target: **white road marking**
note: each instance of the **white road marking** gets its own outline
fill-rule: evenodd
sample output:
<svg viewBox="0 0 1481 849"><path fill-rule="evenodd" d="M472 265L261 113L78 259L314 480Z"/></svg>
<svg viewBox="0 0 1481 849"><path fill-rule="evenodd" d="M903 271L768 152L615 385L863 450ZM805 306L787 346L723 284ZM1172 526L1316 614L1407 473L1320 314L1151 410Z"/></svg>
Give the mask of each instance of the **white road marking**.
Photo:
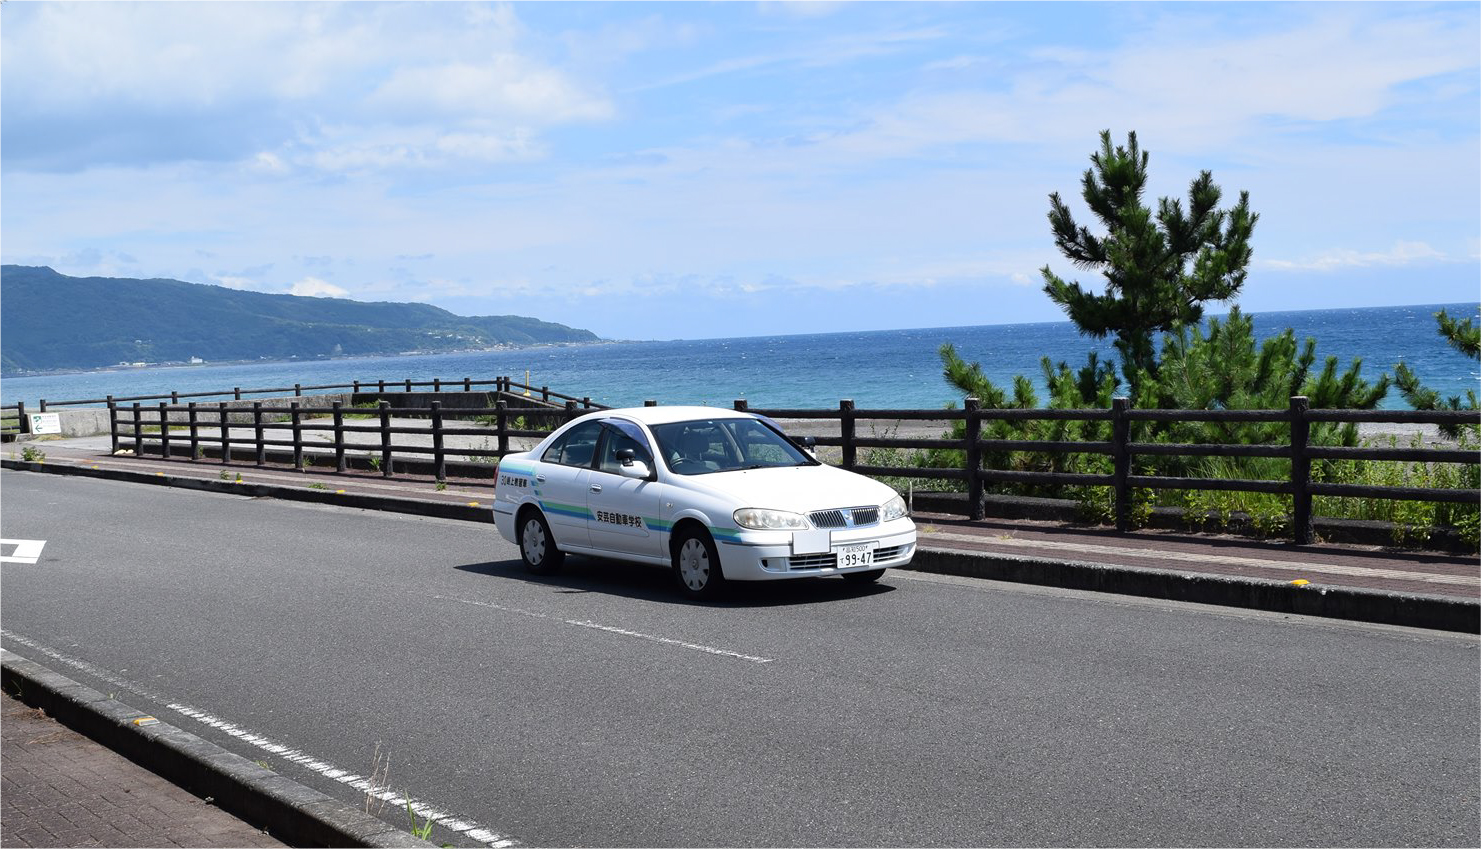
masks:
<svg viewBox="0 0 1481 849"><path fill-rule="evenodd" d="M515 842L483 827L474 821L454 815L424 801L390 792L369 778L357 775L298 749L277 742L190 706L173 702L166 697L81 659L59 652L26 637L0 628L1 637L37 651L52 659L71 666L114 686L131 691L165 706L181 715L214 728L244 742L385 802L397 809L404 809L408 806L419 816L495 849L516 846Z"/></svg>
<svg viewBox="0 0 1481 849"><path fill-rule="evenodd" d="M18 540L0 539L0 546L16 546L10 555L0 555L0 563L13 563L34 565L38 562L46 542L45 540Z"/></svg>
<svg viewBox="0 0 1481 849"><path fill-rule="evenodd" d="M1041 549L1087 554L1125 554L1148 559L1229 565L1279 570L1290 572L1376 577L1472 587L1481 586L1481 577L1420 573L1401 570L1346 566L1338 564L1278 561L1236 556L1162 550L1139 549L1131 550L1119 547L1035 539L1031 540L1006 537L985 537L973 535L935 532L922 536L921 542L928 545L931 540L971 542L999 546Z"/></svg>
<svg viewBox="0 0 1481 849"><path fill-rule="evenodd" d="M719 656L730 657L758 664L772 663L775 659L753 656L734 651L638 632L585 620L567 619L517 608L492 603L446 596L434 595L435 599L482 607L565 624L592 629L707 653Z"/></svg>

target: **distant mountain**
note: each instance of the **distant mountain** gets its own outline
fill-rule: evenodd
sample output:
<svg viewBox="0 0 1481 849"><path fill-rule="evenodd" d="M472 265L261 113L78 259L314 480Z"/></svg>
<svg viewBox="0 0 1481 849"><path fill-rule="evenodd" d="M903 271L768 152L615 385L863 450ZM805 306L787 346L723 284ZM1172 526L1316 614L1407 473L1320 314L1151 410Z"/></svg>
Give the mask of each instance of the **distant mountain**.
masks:
<svg viewBox="0 0 1481 849"><path fill-rule="evenodd" d="M47 267L0 265L0 372L11 375L34 371L100 368L122 363L254 360L386 354L408 351L448 351L490 347L598 341L598 337L589 331L521 316L459 316L431 305L268 294L165 279L70 277Z"/></svg>

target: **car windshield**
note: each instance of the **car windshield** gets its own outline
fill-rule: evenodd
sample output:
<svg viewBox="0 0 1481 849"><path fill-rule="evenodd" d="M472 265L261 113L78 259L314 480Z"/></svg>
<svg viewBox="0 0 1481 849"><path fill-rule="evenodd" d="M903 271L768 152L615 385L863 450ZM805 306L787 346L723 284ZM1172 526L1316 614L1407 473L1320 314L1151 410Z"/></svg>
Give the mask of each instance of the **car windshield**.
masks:
<svg viewBox="0 0 1481 849"><path fill-rule="evenodd" d="M776 431L757 419L716 419L690 421L659 425L651 428L661 454L670 469L680 475L694 475L751 469L807 465L813 465L815 461Z"/></svg>

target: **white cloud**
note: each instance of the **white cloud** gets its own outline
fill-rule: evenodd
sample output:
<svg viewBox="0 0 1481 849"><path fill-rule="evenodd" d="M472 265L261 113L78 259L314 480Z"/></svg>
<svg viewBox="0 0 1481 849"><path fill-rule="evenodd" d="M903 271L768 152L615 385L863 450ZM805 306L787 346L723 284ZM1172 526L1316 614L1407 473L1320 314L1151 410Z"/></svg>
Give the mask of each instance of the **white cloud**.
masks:
<svg viewBox="0 0 1481 849"><path fill-rule="evenodd" d="M3 60L7 169L75 170L107 163L133 165L175 161L240 161L246 169L269 175L285 173L287 163L340 171L360 167L430 167L454 163L524 161L539 152L539 129L572 122L606 121L616 109L597 84L590 84L523 50L525 34L510 6L290 3L47 3L30 8L4 7ZM350 136L373 136L392 126L396 134L420 140L347 142L321 129L327 124Z"/></svg>
<svg viewBox="0 0 1481 849"><path fill-rule="evenodd" d="M1422 242L1399 241L1388 251L1374 252L1364 252L1342 249L1328 251L1302 260L1274 260L1256 261L1255 265L1278 271L1333 271L1345 269L1379 267L1399 267L1452 261L1445 254Z"/></svg>
<svg viewBox="0 0 1481 849"><path fill-rule="evenodd" d="M345 297L350 293L345 289L314 277L306 277L291 285L290 294L297 296L324 297Z"/></svg>
<svg viewBox="0 0 1481 849"><path fill-rule="evenodd" d="M501 55L481 63L461 62L432 67L397 68L367 101L373 109L468 120L475 118L510 118L547 124L608 119L615 113L612 104L602 96L587 91L554 69L537 67L517 56Z"/></svg>

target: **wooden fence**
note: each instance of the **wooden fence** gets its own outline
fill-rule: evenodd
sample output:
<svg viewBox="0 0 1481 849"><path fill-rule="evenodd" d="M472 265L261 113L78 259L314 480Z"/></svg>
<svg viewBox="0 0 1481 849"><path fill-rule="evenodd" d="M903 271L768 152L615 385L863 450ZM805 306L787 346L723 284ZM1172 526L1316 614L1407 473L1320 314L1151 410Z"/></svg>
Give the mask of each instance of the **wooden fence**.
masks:
<svg viewBox="0 0 1481 849"><path fill-rule="evenodd" d="M1445 411L1374 411L1311 409L1305 397L1295 396L1286 410L1136 410L1123 397L1109 409L1051 410L983 409L976 398L966 398L963 408L926 410L856 409L852 401L841 401L836 409L750 409L774 419L832 420L838 422L838 436L817 437L817 444L840 448L840 466L866 475L962 481L967 493L967 515L983 519L983 489L988 483L1109 487L1113 494L1115 523L1122 532L1132 527L1132 494L1135 489L1240 491L1291 496L1294 540L1305 545L1314 539L1312 503L1315 496L1327 496L1477 504L1481 490L1331 484L1312 480L1313 460L1368 460L1479 465L1477 451L1441 448L1350 448L1309 444L1314 423L1399 423L1445 425L1477 424L1477 413ZM222 401L214 405L158 403L152 406L109 404L114 449L130 448L141 457L151 453L167 458L181 449L198 458L203 445L219 446L220 462L230 463L233 450L250 451L259 465L265 464L267 448L291 448L295 468L303 469L305 448L331 448L337 471L346 471L346 451L367 447L347 444L346 434L372 433L381 475L393 476L395 456L430 456L435 478L446 478L448 454L498 459L511 452L511 437L539 438L556 425L602 406L541 390L542 398L564 398L565 407L539 406L516 407L502 401L490 408L444 410L438 401L427 407L392 407L383 401L373 410L291 404L286 411L254 403L249 411ZM1285 444L1173 444L1131 441L1134 422L1284 423L1290 437ZM1283 480L1196 478L1132 474L1137 456L1276 458L1290 462L1290 476ZM1105 441L1067 441L983 439L983 425L993 421L1035 421L1109 422L1111 438ZM985 456L1016 452L1105 455L1111 459L1111 473L1093 474L983 468ZM948 449L964 452L961 468L879 467L859 463L859 448ZM965 438L886 438L858 435L858 424L876 421L964 422ZM494 448L447 447L449 436L481 436L495 440ZM428 427L394 426L392 416L429 417ZM397 443L394 438L408 433L431 439L429 444ZM331 432L329 443L306 441L306 432ZM372 415L370 424L349 424L345 416ZM466 420L483 416L488 424L473 428ZM524 386L500 379L505 392ZM750 410L746 401L734 402L736 410ZM203 437L201 428L217 430Z"/></svg>
<svg viewBox="0 0 1481 849"><path fill-rule="evenodd" d="M108 396L92 399L56 400L38 399L38 412L74 407L96 407L102 405L168 401L172 406L189 399L223 399L229 396L232 401L242 401L252 396L293 397L347 390L357 394L429 391L436 393L449 392L487 392L517 394L522 390L524 395L545 402L561 404L573 400L585 408L605 408L587 398L578 398L553 391L547 386L536 387L517 382L506 375L489 380L474 380L468 377L458 379L353 381L349 383L320 385L295 384L283 387L247 388L235 387L228 389L189 393L175 392L161 394L130 396ZM25 404L0 406L0 414L8 416L10 411L18 411L24 420Z"/></svg>

